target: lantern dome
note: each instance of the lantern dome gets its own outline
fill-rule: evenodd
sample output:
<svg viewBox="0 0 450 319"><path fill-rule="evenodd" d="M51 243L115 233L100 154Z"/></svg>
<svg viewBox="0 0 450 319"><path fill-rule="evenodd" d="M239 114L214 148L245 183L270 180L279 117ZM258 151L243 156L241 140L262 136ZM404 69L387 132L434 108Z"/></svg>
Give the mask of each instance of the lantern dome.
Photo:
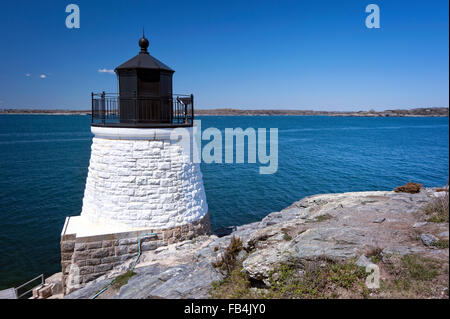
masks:
<svg viewBox="0 0 450 319"><path fill-rule="evenodd" d="M116 73L121 70L128 69L149 69L165 71L172 73L176 72L175 71L163 63L149 54L147 49L149 45L148 39L144 35L139 41L139 45L141 49L140 53L129 60L118 66L115 70Z"/></svg>

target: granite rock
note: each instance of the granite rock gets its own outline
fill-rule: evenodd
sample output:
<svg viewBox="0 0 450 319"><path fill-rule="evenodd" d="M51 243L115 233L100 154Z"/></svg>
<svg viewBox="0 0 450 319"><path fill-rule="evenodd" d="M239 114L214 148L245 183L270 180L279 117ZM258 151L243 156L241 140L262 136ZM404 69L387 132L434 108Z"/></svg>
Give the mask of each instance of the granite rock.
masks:
<svg viewBox="0 0 450 319"><path fill-rule="evenodd" d="M431 246L439 240L437 237L431 234L421 234L420 238L425 246Z"/></svg>
<svg viewBox="0 0 450 319"><path fill-rule="evenodd" d="M269 273L279 265L293 263L301 269L304 262L321 258L340 260L354 260L359 266L363 267L369 264L368 252L376 248L382 250L382 257L394 254L420 254L427 257L439 258L447 263L449 258L448 249L429 249L422 244L430 245L438 239L430 233L448 234L448 224L429 223L425 225L427 233L420 236L412 225L423 222L413 213L421 210L434 196L434 190L424 188L418 194L399 193L384 191L318 195L308 197L294 203L282 211L269 214L262 221L235 227L231 234L220 237L214 235L197 237L193 239L143 253L134 270L136 274L118 291L112 291L108 298L209 298L208 292L213 282L223 278L211 265L229 244L232 236L241 237L245 251L239 255L242 259L243 269L251 279L268 285ZM86 298L96 292L100 286L127 269L123 265L119 272L117 268L83 288L66 297L70 298ZM389 220L389 223L373 223L377 220Z"/></svg>

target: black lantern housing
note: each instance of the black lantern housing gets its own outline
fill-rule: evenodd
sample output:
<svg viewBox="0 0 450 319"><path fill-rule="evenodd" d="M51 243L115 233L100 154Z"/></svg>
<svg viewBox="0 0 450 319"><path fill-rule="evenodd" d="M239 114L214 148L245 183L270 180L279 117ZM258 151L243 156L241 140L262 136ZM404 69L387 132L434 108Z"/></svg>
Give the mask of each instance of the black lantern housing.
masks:
<svg viewBox="0 0 450 319"><path fill-rule="evenodd" d="M117 97L104 93L92 95L93 125L126 126L167 126L192 126L193 118L193 96L174 96L172 90L172 76L175 71L149 54L147 49L150 42L143 36L139 41L140 50L139 54L119 66L115 70L118 78L119 88L119 93Z"/></svg>

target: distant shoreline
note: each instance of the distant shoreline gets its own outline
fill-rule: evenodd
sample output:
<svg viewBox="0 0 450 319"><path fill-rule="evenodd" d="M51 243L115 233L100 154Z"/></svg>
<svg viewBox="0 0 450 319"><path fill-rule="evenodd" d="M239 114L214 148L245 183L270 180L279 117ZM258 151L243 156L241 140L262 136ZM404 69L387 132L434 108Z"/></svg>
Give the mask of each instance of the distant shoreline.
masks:
<svg viewBox="0 0 450 319"><path fill-rule="evenodd" d="M206 116L323 116L346 117L449 117L449 108L441 107L436 107L434 108L416 108L407 110L405 109L397 109L381 111L350 111L346 112L342 111L325 111L303 110L248 110L227 108L213 109L195 109L195 115ZM41 115L89 115L91 114L90 110L55 110L21 109L0 109L0 114Z"/></svg>
<svg viewBox="0 0 450 319"><path fill-rule="evenodd" d="M380 111L370 110L372 111L325 111L303 110L247 110L227 108L219 109L200 109L195 110L196 115L233 116L280 116L284 115L291 116L326 116L349 117L449 117L449 109L444 107L440 108L417 108L406 110L399 109Z"/></svg>
<svg viewBox="0 0 450 319"><path fill-rule="evenodd" d="M61 110L41 110L35 109L37 110L15 109L7 109L5 110L0 110L0 115L4 114L9 115L15 115L13 114L22 115L91 115L91 111Z"/></svg>

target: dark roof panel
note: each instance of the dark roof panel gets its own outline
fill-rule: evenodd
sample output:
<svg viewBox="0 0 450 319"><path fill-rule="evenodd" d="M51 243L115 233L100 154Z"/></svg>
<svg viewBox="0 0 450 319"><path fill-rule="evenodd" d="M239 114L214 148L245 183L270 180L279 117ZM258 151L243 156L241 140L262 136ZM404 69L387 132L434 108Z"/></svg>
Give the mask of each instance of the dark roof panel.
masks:
<svg viewBox="0 0 450 319"><path fill-rule="evenodd" d="M115 70L126 69L138 69L136 68L145 69L157 69L166 71L171 72L176 72L160 61L153 57L147 53L142 52L137 55L131 59L117 67Z"/></svg>

